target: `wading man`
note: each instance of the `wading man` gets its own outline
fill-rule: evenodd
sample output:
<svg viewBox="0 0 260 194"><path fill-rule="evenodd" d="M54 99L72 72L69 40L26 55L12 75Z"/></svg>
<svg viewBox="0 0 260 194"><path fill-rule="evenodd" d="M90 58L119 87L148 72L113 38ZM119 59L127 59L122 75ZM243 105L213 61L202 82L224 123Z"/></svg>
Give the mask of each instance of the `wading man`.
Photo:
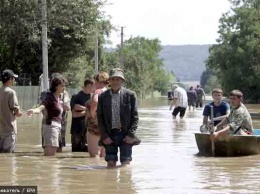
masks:
<svg viewBox="0 0 260 194"><path fill-rule="evenodd" d="M137 101L136 96L134 92L122 87L122 86L125 81L123 70L118 68L110 70L109 79L111 89L110 89L100 94L98 102L97 117L98 115L98 125L101 132L100 145L104 145L106 154L105 158L108 167L115 167L118 160L118 149L120 149L120 161L122 165L130 164L132 157L132 146L140 143L140 141L135 135L139 119L137 109Z"/></svg>
<svg viewBox="0 0 260 194"><path fill-rule="evenodd" d="M172 87L173 92L174 90L173 100L170 106L170 111L174 106L174 109L172 113L174 119L180 112L180 118L182 119L184 117L188 104L188 100L187 93L184 89L180 87L176 84L175 83Z"/></svg>
<svg viewBox="0 0 260 194"><path fill-rule="evenodd" d="M87 143L86 132L85 120L86 112L86 102L91 98L91 94L94 90L94 81L91 79L86 79L84 82L84 86L83 86L81 91L76 94L71 100L72 119L71 126L71 138L72 152L87 152L88 148L86 144Z"/></svg>
<svg viewBox="0 0 260 194"><path fill-rule="evenodd" d="M16 92L11 88L14 84L15 78L19 77L17 76L19 75L14 74L12 70L4 70L2 73L2 81L3 85L0 89L0 152L9 153L10 153L14 152L15 148L16 139L17 133L17 124L16 117L18 117L22 116L19 106L16 94Z"/></svg>
<svg viewBox="0 0 260 194"><path fill-rule="evenodd" d="M197 85L197 88L195 90L197 94L196 107L196 108L200 107L201 109L203 106L203 97L205 102L205 93L203 89L200 85Z"/></svg>

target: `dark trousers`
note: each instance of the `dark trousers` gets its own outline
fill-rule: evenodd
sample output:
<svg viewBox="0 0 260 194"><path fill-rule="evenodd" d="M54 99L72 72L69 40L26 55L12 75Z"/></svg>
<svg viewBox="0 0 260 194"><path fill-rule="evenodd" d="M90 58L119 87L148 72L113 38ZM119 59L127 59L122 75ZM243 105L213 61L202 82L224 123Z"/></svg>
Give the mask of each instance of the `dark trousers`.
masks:
<svg viewBox="0 0 260 194"><path fill-rule="evenodd" d="M71 133L71 138L72 152L88 152L88 148L86 144L86 138L85 133L73 133L72 135Z"/></svg>
<svg viewBox="0 0 260 194"><path fill-rule="evenodd" d="M122 140L126 137L125 132L121 131L112 130L110 137L113 141L113 143L109 145L104 145L106 154L105 159L107 161L118 161L118 147L120 151L120 162L131 161L132 159L132 146L134 145L128 144L127 144Z"/></svg>
<svg viewBox="0 0 260 194"><path fill-rule="evenodd" d="M203 100L201 99L197 99L196 102L196 108L200 107L201 109L203 106Z"/></svg>
<svg viewBox="0 0 260 194"><path fill-rule="evenodd" d="M176 117L180 112L180 117L183 117L185 115L186 109L186 108L178 106L179 107L175 107L172 113L172 115Z"/></svg>
<svg viewBox="0 0 260 194"><path fill-rule="evenodd" d="M86 152L88 151L88 147L86 146L87 142L86 133L86 128L84 120L84 117L80 117L76 118L72 118L71 131L71 138L72 152Z"/></svg>

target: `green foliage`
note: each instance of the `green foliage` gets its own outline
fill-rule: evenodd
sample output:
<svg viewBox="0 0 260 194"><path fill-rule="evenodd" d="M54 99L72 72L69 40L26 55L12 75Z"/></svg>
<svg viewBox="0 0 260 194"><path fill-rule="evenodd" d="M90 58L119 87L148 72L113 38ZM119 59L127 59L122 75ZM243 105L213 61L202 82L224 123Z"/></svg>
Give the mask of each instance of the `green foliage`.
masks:
<svg viewBox="0 0 260 194"><path fill-rule="evenodd" d="M85 77L93 77L94 71L94 56L95 38L97 38L99 43L99 71L108 71L112 68L119 67L120 49L119 47L112 52L105 51L102 46L106 42L105 37L108 36L113 28L109 20L106 20L100 9L106 2L101 0L69 0L63 1L47 0L48 38L48 57L49 73L58 72L64 74L68 79L70 87L77 87L81 86ZM0 0L1 4L0 9L1 13L0 24L0 39L1 43L0 48L0 71L6 68L13 69L17 74L26 73L31 76L33 85L38 84L38 78L42 72L41 24L41 5L39 0ZM159 56L161 49L160 41L157 39L148 39L141 37L136 37L125 41L124 52L124 67L127 87L136 91L139 95L143 96L155 90L165 94L171 83L177 80L174 75L165 71L163 63Z"/></svg>
<svg viewBox="0 0 260 194"><path fill-rule="evenodd" d="M214 75L211 75L207 80L207 81L204 87L205 91L205 93L211 93L214 88L222 88L219 84L218 78Z"/></svg>
<svg viewBox="0 0 260 194"><path fill-rule="evenodd" d="M215 74L215 73L208 69L207 69L202 73L201 78L200 84L204 89L206 94L207 93L211 93L214 88L222 88L221 84L220 83L220 82Z"/></svg>
<svg viewBox="0 0 260 194"><path fill-rule="evenodd" d="M163 70L159 72L158 73L158 74L156 78L154 86L154 90L160 91L162 95L163 94L166 94L169 89L171 89L172 83L177 81L176 77L175 77L170 73Z"/></svg>
<svg viewBox="0 0 260 194"><path fill-rule="evenodd" d="M71 88L78 88L79 86L83 86L83 82L85 78L93 78L94 73L95 74L93 65L92 64L88 64L86 57L80 57L70 62L69 65L70 68L69 71L64 72L64 76L67 78L69 83L68 83Z"/></svg>
<svg viewBox="0 0 260 194"><path fill-rule="evenodd" d="M48 31L49 72L57 72L64 73L68 75L77 73L75 72L68 72L76 69L75 64L81 65L78 68L84 71L91 69L94 64L93 60L94 54L94 39L96 35L99 39L100 47L105 41L104 36L108 35L113 27L108 20L105 20L103 14L100 10L104 3L100 0L68 0L64 1L48 0L47 5ZM42 61L41 46L41 5L39 0L1 0L0 37L1 44L0 51L0 71L6 68L10 68L19 73L26 73L31 75L33 84L38 84L38 78L42 71L41 65ZM85 75L87 72L83 72Z"/></svg>
<svg viewBox="0 0 260 194"><path fill-rule="evenodd" d="M225 91L230 91L234 89L240 89L244 94L246 98L256 101L260 96L260 56L260 0L245 0L241 1L237 0L231 2L233 6L231 11L223 15L220 20L218 44L211 47L210 51L210 55L207 62L207 67L216 73L217 78Z"/></svg>
<svg viewBox="0 0 260 194"><path fill-rule="evenodd" d="M160 92L165 94L170 87L170 82L175 81L173 75L165 70L162 61L159 57L159 53L161 49L160 41L157 39L147 39L143 37L132 37L124 42L124 68L126 80L126 87L135 91L136 91L139 96L143 96L156 90ZM119 47L112 52L107 52L104 56L103 63L104 61L103 67L110 69L115 67L119 67L120 61L120 49Z"/></svg>
<svg viewBox="0 0 260 194"><path fill-rule="evenodd" d="M201 76L200 83L201 87L203 87L204 88L209 78L212 77L212 71L208 69L204 70L206 71L203 71Z"/></svg>

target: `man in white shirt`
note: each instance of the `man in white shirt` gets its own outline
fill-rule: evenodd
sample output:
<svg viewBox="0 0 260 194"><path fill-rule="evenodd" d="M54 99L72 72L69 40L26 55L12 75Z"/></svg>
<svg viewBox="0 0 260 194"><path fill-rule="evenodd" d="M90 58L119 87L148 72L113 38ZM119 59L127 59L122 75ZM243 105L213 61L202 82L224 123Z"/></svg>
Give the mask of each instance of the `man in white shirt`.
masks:
<svg viewBox="0 0 260 194"><path fill-rule="evenodd" d="M170 110L172 110L173 105L174 107L172 114L175 119L176 117L180 112L180 118L182 119L184 117L188 103L188 99L186 90L185 90L177 85L178 84L174 84L172 87L172 89L174 93L172 103L171 102Z"/></svg>

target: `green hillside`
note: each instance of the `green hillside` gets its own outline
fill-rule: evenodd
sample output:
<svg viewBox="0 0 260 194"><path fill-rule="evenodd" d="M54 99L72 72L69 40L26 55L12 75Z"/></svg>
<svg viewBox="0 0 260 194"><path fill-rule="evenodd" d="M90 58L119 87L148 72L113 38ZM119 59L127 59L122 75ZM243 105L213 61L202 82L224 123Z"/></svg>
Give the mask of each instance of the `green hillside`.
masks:
<svg viewBox="0 0 260 194"><path fill-rule="evenodd" d="M165 45L167 46L163 46L163 48L161 52L160 51L160 56L164 61L165 66L168 71L173 71L178 78L182 81L199 81L202 73L205 69L205 60L208 58L209 54L209 47L212 45L173 45L175 46L169 45Z"/></svg>

